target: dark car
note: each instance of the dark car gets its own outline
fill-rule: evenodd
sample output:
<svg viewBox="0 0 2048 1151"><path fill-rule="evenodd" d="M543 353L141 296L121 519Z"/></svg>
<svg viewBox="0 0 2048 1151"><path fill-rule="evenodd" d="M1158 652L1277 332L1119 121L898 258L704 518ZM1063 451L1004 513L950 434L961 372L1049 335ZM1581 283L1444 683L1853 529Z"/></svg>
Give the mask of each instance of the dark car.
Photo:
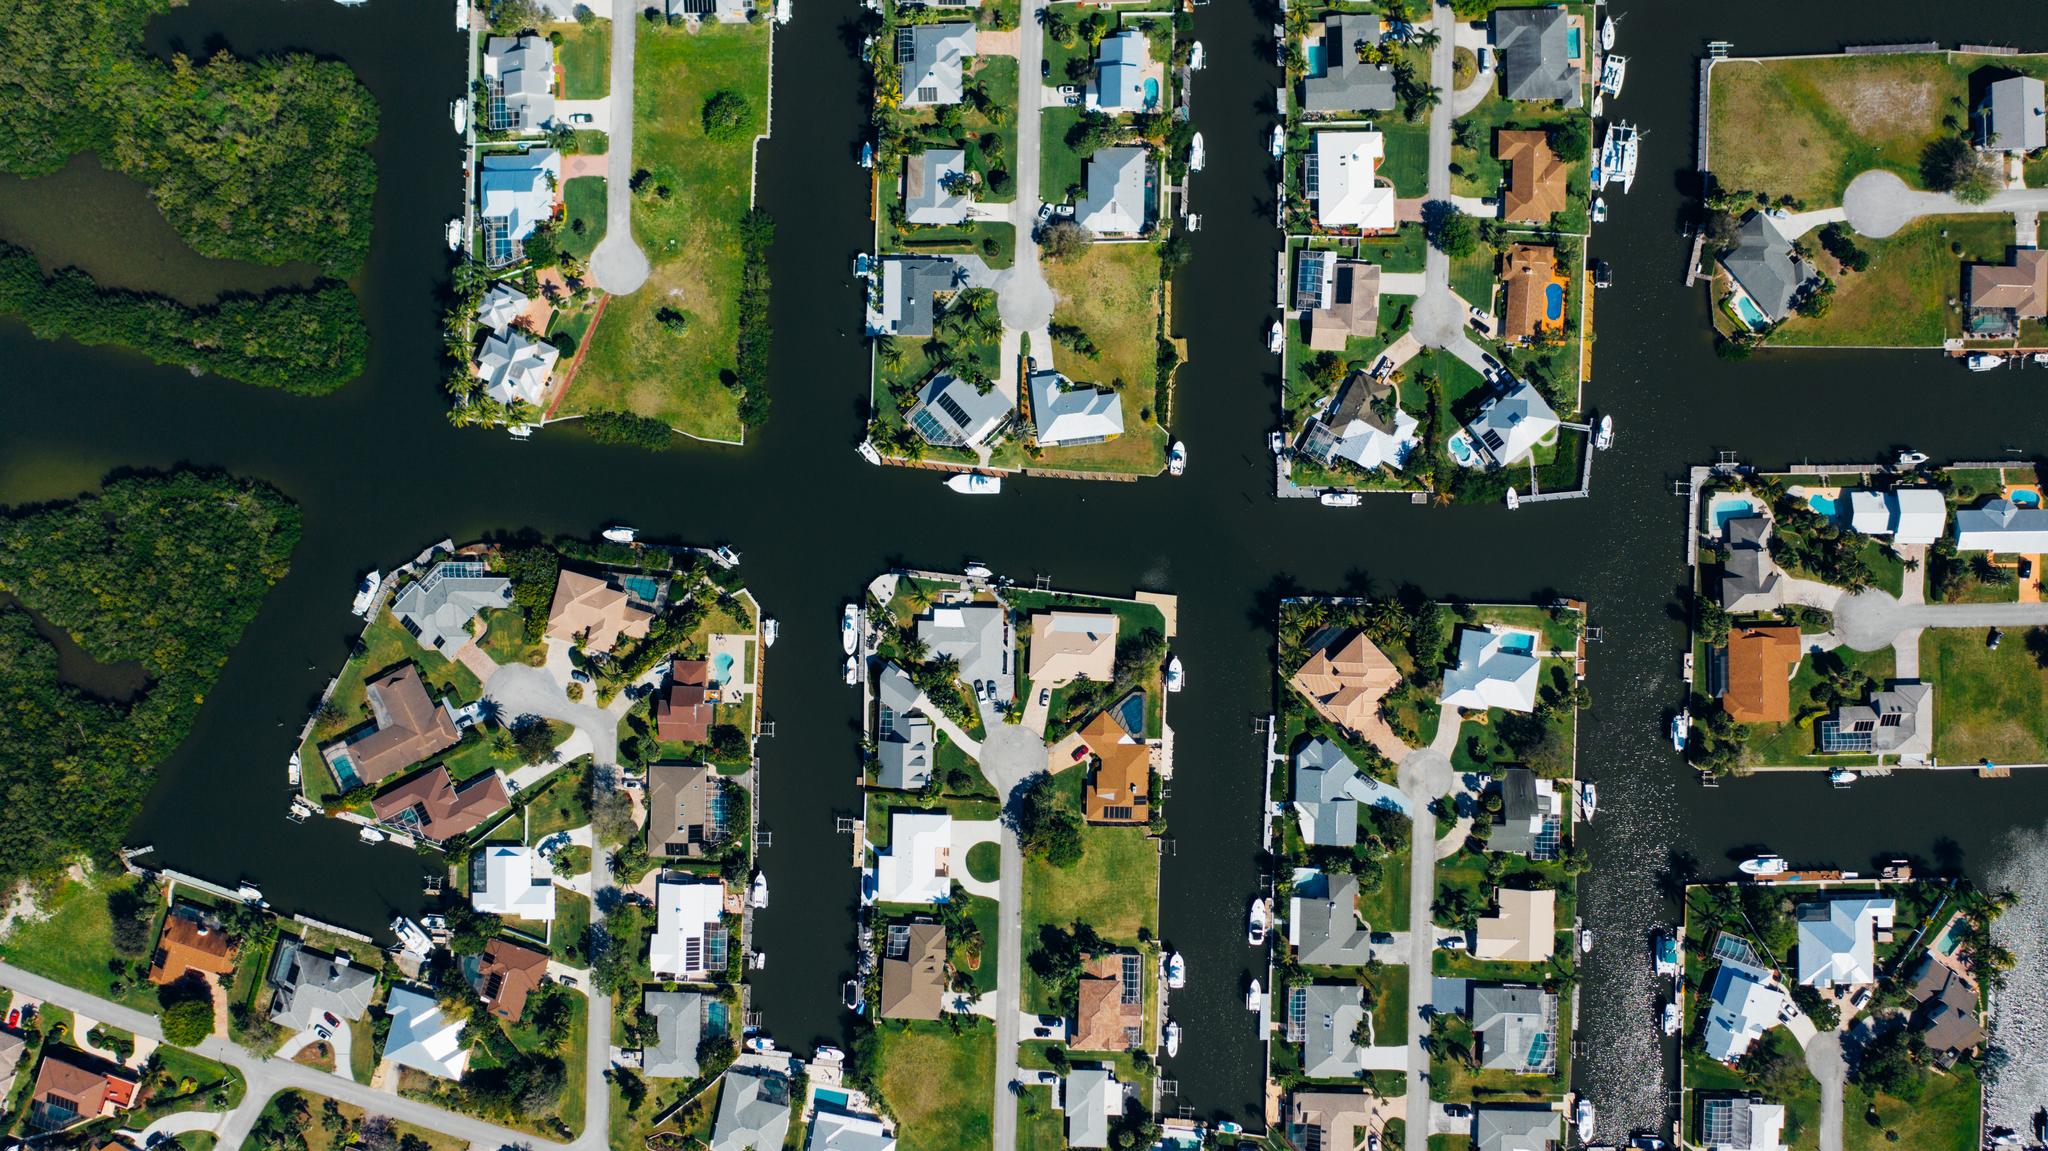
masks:
<svg viewBox="0 0 2048 1151"><path fill-rule="evenodd" d="M1041 58L1041 74L1042 78L1049 78L1051 70L1050 58Z"/></svg>

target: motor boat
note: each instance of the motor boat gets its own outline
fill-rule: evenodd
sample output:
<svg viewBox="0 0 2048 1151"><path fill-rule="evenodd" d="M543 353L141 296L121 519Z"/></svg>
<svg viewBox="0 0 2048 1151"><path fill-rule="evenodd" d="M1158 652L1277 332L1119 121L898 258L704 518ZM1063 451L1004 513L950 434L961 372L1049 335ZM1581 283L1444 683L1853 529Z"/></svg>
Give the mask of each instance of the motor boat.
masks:
<svg viewBox="0 0 2048 1151"><path fill-rule="evenodd" d="M382 573L374 569L362 577L352 603L351 608L352 614L358 617L366 617L374 603L383 581Z"/></svg>
<svg viewBox="0 0 2048 1151"><path fill-rule="evenodd" d="M977 561L969 561L964 567L963 572L968 578L976 580L990 580L995 573L987 566Z"/></svg>
<svg viewBox="0 0 2048 1151"><path fill-rule="evenodd" d="M1595 784L1589 780L1579 783L1578 794L1580 813L1580 818L1588 822L1592 821L1597 811L1597 790Z"/></svg>
<svg viewBox="0 0 2048 1151"><path fill-rule="evenodd" d="M1652 947L1654 975L1675 978L1681 973L1679 944L1675 935L1663 929L1659 929L1653 936Z"/></svg>
<svg viewBox="0 0 2048 1151"><path fill-rule="evenodd" d="M1185 962L1181 954L1176 951L1163 956L1164 972L1164 980L1168 989L1179 989L1185 986L1186 978L1186 969Z"/></svg>
<svg viewBox="0 0 2048 1151"><path fill-rule="evenodd" d="M1680 1027L1680 1009L1675 999L1666 1003L1662 1010L1662 1023L1664 1035L1673 1036L1678 1034Z"/></svg>
<svg viewBox="0 0 2048 1151"><path fill-rule="evenodd" d="M1845 788L1851 785L1859 778L1856 772L1845 769L1835 769L1829 772L1829 783L1836 788Z"/></svg>
<svg viewBox="0 0 2048 1151"><path fill-rule="evenodd" d="M776 0L774 11L775 22L779 25L787 25L793 19L793 5L792 0Z"/></svg>
<svg viewBox="0 0 2048 1151"><path fill-rule="evenodd" d="M848 655L845 660L844 681L848 686L857 686L860 682L860 668L859 657L852 655Z"/></svg>
<svg viewBox="0 0 2048 1151"><path fill-rule="evenodd" d="M779 636L779 621L772 617L765 617L762 623L762 641L764 647L772 647Z"/></svg>
<svg viewBox="0 0 2048 1151"><path fill-rule="evenodd" d="M1590 1099L1581 1096L1577 1102L1574 1117L1575 1126L1581 1142L1589 1142L1593 1137L1595 1126L1595 1108Z"/></svg>
<svg viewBox="0 0 2048 1151"><path fill-rule="evenodd" d="M1607 95L1618 98L1624 81L1628 61L1626 57L1610 54L1603 59L1599 85L1601 91Z"/></svg>
<svg viewBox="0 0 2048 1151"><path fill-rule="evenodd" d="M1595 259L1590 262L1590 270L1594 287L1598 289L1606 289L1611 287L1613 283L1611 265L1603 259Z"/></svg>
<svg viewBox="0 0 2048 1151"><path fill-rule="evenodd" d="M769 905L769 888L767 879L764 871L757 871L749 888L749 905L756 909L766 909Z"/></svg>
<svg viewBox="0 0 2048 1151"><path fill-rule="evenodd" d="M747 953L746 965L749 970L758 970L765 969L767 962L767 957L764 951L751 950Z"/></svg>
<svg viewBox="0 0 2048 1151"><path fill-rule="evenodd" d="M387 837L382 831L370 826L364 826L359 829L359 839L363 842L372 844L384 842Z"/></svg>
<svg viewBox="0 0 2048 1151"><path fill-rule="evenodd" d="M1637 129L1625 122L1609 125L1604 137L1597 164L1597 174L1594 186L1599 187L1609 183L1621 183L1624 193L1632 189L1638 158Z"/></svg>
<svg viewBox="0 0 2048 1151"><path fill-rule="evenodd" d="M1247 1009L1255 1013L1261 1011L1263 1003L1263 992L1260 982L1254 978L1247 989L1245 1002Z"/></svg>
<svg viewBox="0 0 2048 1151"><path fill-rule="evenodd" d="M1781 876L1790 870L1789 865L1781 856L1766 853L1746 860L1739 865L1739 869L1743 874L1755 877Z"/></svg>
<svg viewBox="0 0 2048 1151"><path fill-rule="evenodd" d="M852 265L852 274L857 278L865 278L869 277L874 267L873 259L870 254L862 252L855 255Z"/></svg>
<svg viewBox="0 0 2048 1151"><path fill-rule="evenodd" d="M1184 678L1182 664L1176 655L1169 659L1164 672L1165 690L1170 693L1178 693L1184 688Z"/></svg>
<svg viewBox="0 0 2048 1151"><path fill-rule="evenodd" d="M711 558L721 567L728 570L739 566L741 559L740 553L728 545L721 544L711 551Z"/></svg>
<svg viewBox="0 0 2048 1151"><path fill-rule="evenodd" d="M1675 750L1683 752L1687 746L1691 724L1689 709L1683 709L1671 720L1670 731L1670 739Z"/></svg>
<svg viewBox="0 0 2048 1151"><path fill-rule="evenodd" d="M1255 899L1251 905L1248 918L1247 940L1249 945L1259 947L1265 944L1267 932L1267 911L1264 899Z"/></svg>
<svg viewBox="0 0 2048 1151"><path fill-rule="evenodd" d="M847 1009L856 1014L864 1014L864 992L861 981L854 979L849 979L844 982L842 992L843 1001Z"/></svg>
<svg viewBox="0 0 2048 1151"><path fill-rule="evenodd" d="M882 465L882 459L878 451L871 442L863 440L856 449L861 458L872 465L878 466Z"/></svg>
<svg viewBox="0 0 2048 1151"><path fill-rule="evenodd" d="M1591 119L1598 120L1604 116L1604 104L1605 94L1596 87L1594 91L1592 104L1590 108Z"/></svg>
<svg viewBox="0 0 2048 1151"><path fill-rule="evenodd" d="M450 114L455 132L459 135L466 134L469 124L469 104L467 98L459 98L451 103Z"/></svg>
<svg viewBox="0 0 2048 1151"><path fill-rule="evenodd" d="M1915 469L1926 463L1929 458L1925 453L1909 450L1900 451L1894 461L1895 470L1905 471Z"/></svg>
<svg viewBox="0 0 2048 1151"><path fill-rule="evenodd" d="M1188 66L1190 71L1200 71L1206 68L1206 54L1202 43L1198 40L1191 43Z"/></svg>
<svg viewBox="0 0 2048 1151"><path fill-rule="evenodd" d="M1286 139L1284 128L1277 124L1272 131L1269 146L1270 153L1273 158L1279 158L1284 154Z"/></svg>
<svg viewBox="0 0 2048 1151"><path fill-rule="evenodd" d="M1594 943L1593 933L1588 929L1582 928L1579 933L1580 949L1582 954L1588 954L1592 951Z"/></svg>
<svg viewBox="0 0 2048 1151"><path fill-rule="evenodd" d="M1182 1033L1180 1025L1175 1021L1169 1020L1164 1027L1163 1039L1166 1056L1171 1057L1176 1057L1179 1049Z"/></svg>
<svg viewBox="0 0 2048 1151"><path fill-rule="evenodd" d="M1611 415L1603 415L1598 425L1593 446L1598 450L1606 450L1612 447L1614 440L1614 427Z"/></svg>
<svg viewBox="0 0 2048 1151"><path fill-rule="evenodd" d="M398 940L401 950L423 958L431 951L434 945L432 940L421 926L409 918L400 915L392 921L390 928Z"/></svg>
<svg viewBox="0 0 2048 1151"><path fill-rule="evenodd" d="M1177 476L1184 474L1187 458L1184 442L1176 440L1170 447L1168 462L1168 471L1170 475Z"/></svg>
<svg viewBox="0 0 2048 1151"><path fill-rule="evenodd" d="M1966 359L1966 365L1969 371L1976 372L1982 372L1994 370L2002 365L2002 358L1992 354L1979 352L1970 354Z"/></svg>
<svg viewBox="0 0 2048 1151"><path fill-rule="evenodd" d="M1287 439L1286 432L1279 430L1275 430L1269 433L1267 442L1269 449L1273 454L1278 455L1286 450Z"/></svg>
<svg viewBox="0 0 2048 1151"><path fill-rule="evenodd" d="M1283 352L1285 345L1284 328L1282 322L1274 321L1269 329L1267 346L1270 353L1277 355Z"/></svg>
<svg viewBox="0 0 2048 1151"><path fill-rule="evenodd" d="M1205 149L1202 134L1196 131L1191 138L1188 168L1190 172L1199 172L1203 170L1205 163Z"/></svg>
<svg viewBox="0 0 2048 1151"><path fill-rule="evenodd" d="M534 431L534 424L512 424L508 428L508 435L516 441L524 442L530 440Z"/></svg>
<svg viewBox="0 0 2048 1151"><path fill-rule="evenodd" d="M609 542L621 544L630 544L635 542L637 538L637 529L623 525L617 525L603 530L602 537Z"/></svg>
<svg viewBox="0 0 2048 1151"><path fill-rule="evenodd" d="M945 480L945 486L960 494L979 495L992 495L1000 493L1002 486L1001 477L979 473L962 473Z"/></svg>
<svg viewBox="0 0 2048 1151"><path fill-rule="evenodd" d="M454 6L455 28L460 31L465 31L469 30L470 12L468 0L455 0Z"/></svg>
<svg viewBox="0 0 2048 1151"><path fill-rule="evenodd" d="M1600 44L1603 52L1612 50L1616 39L1616 27L1619 17L1611 15L1603 20L1599 30Z"/></svg>
<svg viewBox="0 0 2048 1151"><path fill-rule="evenodd" d="M843 607L841 636L843 653L850 656L854 654L859 646L860 636L860 607L852 602Z"/></svg>
<svg viewBox="0 0 2048 1151"><path fill-rule="evenodd" d="M865 169L872 169L875 163L874 148L872 142L863 142L859 162L861 167Z"/></svg>
<svg viewBox="0 0 2048 1151"><path fill-rule="evenodd" d="M450 219L446 227L445 236L449 251L459 251L462 245L463 233L463 223L460 217Z"/></svg>
<svg viewBox="0 0 2048 1151"><path fill-rule="evenodd" d="M1512 486L1507 489L1505 496L1505 504L1508 510L1513 511L1519 509L1521 502L1519 495L1516 489Z"/></svg>
<svg viewBox="0 0 2048 1151"><path fill-rule="evenodd" d="M1594 223L1604 223L1608 218L1608 207L1604 197L1595 197L1592 204L1590 220Z"/></svg>
<svg viewBox="0 0 2048 1151"><path fill-rule="evenodd" d="M288 761L288 785L296 789L301 783L301 761L299 752L293 752Z"/></svg>
<svg viewBox="0 0 2048 1151"><path fill-rule="evenodd" d="M1357 507L1362 505L1363 499L1361 494L1354 492L1345 492L1330 490L1323 493L1318 497L1321 504L1328 507Z"/></svg>

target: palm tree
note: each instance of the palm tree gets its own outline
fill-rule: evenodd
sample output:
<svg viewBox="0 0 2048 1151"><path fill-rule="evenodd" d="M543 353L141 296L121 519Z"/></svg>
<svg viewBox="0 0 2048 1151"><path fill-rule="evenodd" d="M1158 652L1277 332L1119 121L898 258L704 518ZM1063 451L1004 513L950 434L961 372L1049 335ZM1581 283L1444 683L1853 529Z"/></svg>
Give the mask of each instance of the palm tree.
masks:
<svg viewBox="0 0 2048 1151"><path fill-rule="evenodd" d="M1417 46L1427 49L1435 49L1441 42L1440 34L1432 28L1425 28L1418 31L1414 37L1414 42Z"/></svg>

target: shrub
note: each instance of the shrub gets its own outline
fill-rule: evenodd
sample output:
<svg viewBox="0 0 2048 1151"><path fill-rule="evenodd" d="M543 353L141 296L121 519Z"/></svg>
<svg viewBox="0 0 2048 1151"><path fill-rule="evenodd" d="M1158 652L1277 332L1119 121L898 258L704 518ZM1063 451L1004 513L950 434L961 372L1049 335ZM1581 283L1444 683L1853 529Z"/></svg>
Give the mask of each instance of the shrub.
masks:
<svg viewBox="0 0 2048 1151"><path fill-rule="evenodd" d="M675 438L672 429L658 420L623 411L603 411L592 413L584 418L584 424L594 442L602 444L639 447L651 451L665 450L673 446Z"/></svg>
<svg viewBox="0 0 2048 1151"><path fill-rule="evenodd" d="M751 104L745 96L733 89L722 89L715 92L706 100L702 112L703 127L707 136L716 141L728 141L740 137L748 128L752 119Z"/></svg>

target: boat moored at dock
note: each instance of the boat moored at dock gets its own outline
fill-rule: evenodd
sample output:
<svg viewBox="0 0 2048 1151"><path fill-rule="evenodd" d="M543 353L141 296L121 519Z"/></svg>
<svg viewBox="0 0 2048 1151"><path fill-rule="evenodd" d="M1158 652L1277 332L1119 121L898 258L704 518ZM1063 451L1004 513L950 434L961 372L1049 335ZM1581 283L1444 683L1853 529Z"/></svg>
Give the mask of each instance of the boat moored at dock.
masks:
<svg viewBox="0 0 2048 1151"><path fill-rule="evenodd" d="M961 494L978 495L990 495L999 494L1002 489L1002 477L978 473L962 473L946 479L945 484L949 489Z"/></svg>

